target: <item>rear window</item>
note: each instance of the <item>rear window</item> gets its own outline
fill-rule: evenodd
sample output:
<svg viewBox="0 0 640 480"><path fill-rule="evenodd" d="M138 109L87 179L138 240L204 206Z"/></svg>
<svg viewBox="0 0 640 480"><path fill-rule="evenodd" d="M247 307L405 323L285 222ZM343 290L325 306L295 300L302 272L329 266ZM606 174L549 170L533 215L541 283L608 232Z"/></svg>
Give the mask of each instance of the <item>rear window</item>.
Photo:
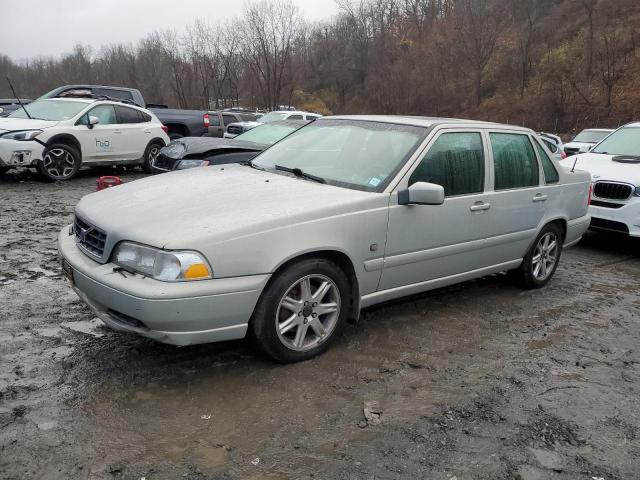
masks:
<svg viewBox="0 0 640 480"><path fill-rule="evenodd" d="M236 117L231 115L222 115L223 122L225 126L230 124L233 123L237 123L238 121Z"/></svg>
<svg viewBox="0 0 640 480"><path fill-rule="evenodd" d="M107 96L113 98L131 101L133 101L133 95L128 91L113 89L99 88L95 88L92 92L96 95L102 95Z"/></svg>

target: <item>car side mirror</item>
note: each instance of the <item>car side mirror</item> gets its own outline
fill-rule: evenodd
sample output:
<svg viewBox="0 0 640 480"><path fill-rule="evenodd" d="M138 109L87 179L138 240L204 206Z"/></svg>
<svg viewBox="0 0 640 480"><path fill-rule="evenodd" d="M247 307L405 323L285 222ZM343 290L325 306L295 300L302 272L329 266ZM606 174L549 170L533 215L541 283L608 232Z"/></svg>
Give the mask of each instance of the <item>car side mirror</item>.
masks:
<svg viewBox="0 0 640 480"><path fill-rule="evenodd" d="M90 129L92 129L95 125L99 124L99 118L95 116L89 116L88 121L87 127Z"/></svg>
<svg viewBox="0 0 640 480"><path fill-rule="evenodd" d="M445 191L443 186L431 183L423 182L416 182L407 189L398 192L398 201L399 205L441 205L444 203L445 195Z"/></svg>

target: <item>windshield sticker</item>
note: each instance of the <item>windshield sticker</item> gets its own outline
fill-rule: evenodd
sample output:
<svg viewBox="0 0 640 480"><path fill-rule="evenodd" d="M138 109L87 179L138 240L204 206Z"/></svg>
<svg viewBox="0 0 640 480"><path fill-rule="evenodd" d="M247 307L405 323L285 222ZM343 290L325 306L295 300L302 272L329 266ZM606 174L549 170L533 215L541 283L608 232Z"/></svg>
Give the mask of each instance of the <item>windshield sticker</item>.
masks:
<svg viewBox="0 0 640 480"><path fill-rule="evenodd" d="M382 180L377 177L372 177L368 183L370 186L375 187L379 186L381 184Z"/></svg>

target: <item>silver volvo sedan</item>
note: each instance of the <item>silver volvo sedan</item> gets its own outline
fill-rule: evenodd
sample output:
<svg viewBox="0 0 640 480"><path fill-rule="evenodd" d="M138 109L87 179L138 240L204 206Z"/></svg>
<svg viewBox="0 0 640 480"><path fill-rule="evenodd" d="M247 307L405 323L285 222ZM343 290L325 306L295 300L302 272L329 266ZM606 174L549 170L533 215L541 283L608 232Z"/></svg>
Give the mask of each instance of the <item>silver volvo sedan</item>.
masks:
<svg viewBox="0 0 640 480"><path fill-rule="evenodd" d="M531 130L499 124L432 118L377 116L326 117L304 127L262 153L250 163L209 167L152 177L88 195L76 206L74 224L63 228L58 239L64 269L76 292L108 326L179 346L244 338L250 332L268 355L280 362L302 361L324 352L346 321L356 322L361 309L381 302L499 272L508 272L524 288L539 288L548 283L557 268L562 249L579 241L589 224L590 177L585 172L563 170Z"/></svg>

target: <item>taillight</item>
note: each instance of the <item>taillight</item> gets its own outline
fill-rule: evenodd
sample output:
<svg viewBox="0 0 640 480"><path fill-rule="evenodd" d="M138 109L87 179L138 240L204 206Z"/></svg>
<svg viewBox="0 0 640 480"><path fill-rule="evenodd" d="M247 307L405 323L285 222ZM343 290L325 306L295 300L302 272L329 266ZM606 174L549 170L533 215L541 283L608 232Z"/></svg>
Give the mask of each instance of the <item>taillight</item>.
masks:
<svg viewBox="0 0 640 480"><path fill-rule="evenodd" d="M203 119L205 129L206 128L208 128L210 124L209 114L204 114Z"/></svg>
<svg viewBox="0 0 640 480"><path fill-rule="evenodd" d="M563 151L565 150L561 151L561 159L563 159L563 160L567 158L567 155L565 151Z"/></svg>
<svg viewBox="0 0 640 480"><path fill-rule="evenodd" d="M587 204L589 207L591 204L593 188L593 184L591 183L589 187L589 190Z"/></svg>
<svg viewBox="0 0 640 480"><path fill-rule="evenodd" d="M166 133L168 134L169 130L169 128L165 125L161 125L161 129Z"/></svg>

